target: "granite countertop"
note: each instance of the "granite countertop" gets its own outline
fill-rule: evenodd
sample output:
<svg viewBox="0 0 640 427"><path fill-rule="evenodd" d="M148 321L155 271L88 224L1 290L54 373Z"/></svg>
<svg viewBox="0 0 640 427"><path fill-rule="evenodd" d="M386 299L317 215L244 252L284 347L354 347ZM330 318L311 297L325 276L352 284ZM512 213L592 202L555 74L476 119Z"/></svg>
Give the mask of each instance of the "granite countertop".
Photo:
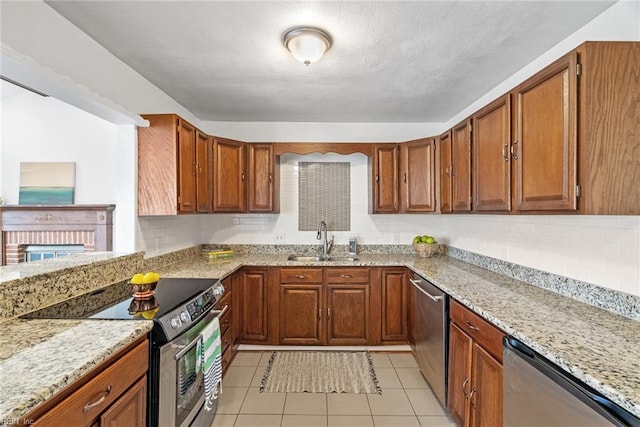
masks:
<svg viewBox="0 0 640 427"><path fill-rule="evenodd" d="M28 320L16 319L3 322L0 341L0 425L16 424L19 417L25 416L36 407L90 371L95 367L126 346L144 336L151 330L153 322L143 320L135 321L87 320Z"/></svg>
<svg viewBox="0 0 640 427"><path fill-rule="evenodd" d="M204 256L174 264L160 272L163 277L210 277L223 278L243 266L406 266L440 288L451 296L503 330L526 344L632 413L640 417L640 345L640 322L578 301L573 299L443 255L437 255L431 258L420 258L413 255L359 255L359 262L306 262L288 261L285 254L244 254L221 260L210 260Z"/></svg>
<svg viewBox="0 0 640 427"><path fill-rule="evenodd" d="M362 254L355 262L308 262L288 261L285 253L239 254L231 258L212 260L205 256L192 256L156 270L164 277L190 277L223 278L244 266L406 266L509 334L514 336L640 418L640 363L636 357L640 352L640 322L610 312L447 256L437 255L431 258L420 258L413 255ZM0 337L0 381L3 385L0 395L0 424L7 424L18 417L26 415L37 406L86 373L120 349L149 332L152 326L152 321L68 320L30 320L13 319L2 322L3 333Z"/></svg>

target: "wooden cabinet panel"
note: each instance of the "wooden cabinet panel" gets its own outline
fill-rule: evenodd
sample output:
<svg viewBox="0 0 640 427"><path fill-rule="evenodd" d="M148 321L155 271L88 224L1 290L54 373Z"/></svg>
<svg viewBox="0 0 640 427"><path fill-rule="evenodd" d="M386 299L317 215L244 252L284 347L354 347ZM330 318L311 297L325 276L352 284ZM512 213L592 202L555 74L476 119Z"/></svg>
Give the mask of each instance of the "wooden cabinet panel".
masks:
<svg viewBox="0 0 640 427"><path fill-rule="evenodd" d="M248 269L242 272L242 278L239 282L239 289L235 289L234 292L239 291L239 299L240 323L238 332L239 338L244 341L267 341L269 337L268 320L268 269Z"/></svg>
<svg viewBox="0 0 640 427"><path fill-rule="evenodd" d="M473 375L472 381L473 387L469 396L470 406L470 420L469 425L476 427L487 427L502 426L503 422L503 368L500 362L495 359L480 346L474 343L473 350L473 365L472 369Z"/></svg>
<svg viewBox="0 0 640 427"><path fill-rule="evenodd" d="M370 268L326 268L325 271L326 283L369 283L370 279Z"/></svg>
<svg viewBox="0 0 640 427"><path fill-rule="evenodd" d="M280 271L280 283L322 283L323 279L323 272L322 268L282 268Z"/></svg>
<svg viewBox="0 0 640 427"><path fill-rule="evenodd" d="M513 143L513 157L515 172L514 208L519 211L546 210L573 210L577 209L576 192L576 176L577 92L576 75L577 53L571 53L557 61L519 86L514 90L515 106L515 139Z"/></svg>
<svg viewBox="0 0 640 427"><path fill-rule="evenodd" d="M146 424L146 397L147 393L146 384L147 380L145 375L136 383L104 413L100 416L100 427L120 427L143 426Z"/></svg>
<svg viewBox="0 0 640 427"><path fill-rule="evenodd" d="M177 139L178 145L178 183L179 189L178 194L179 210L182 212L194 212L196 209L196 168L195 149L196 131L193 126L181 119L178 119L178 135Z"/></svg>
<svg viewBox="0 0 640 427"><path fill-rule="evenodd" d="M200 131L196 131L196 208L197 212L212 212L212 176L213 146L212 138Z"/></svg>
<svg viewBox="0 0 640 427"><path fill-rule="evenodd" d="M484 319L463 306L455 300L451 300L450 307L450 317L452 321L458 324L460 328L491 353L498 361L502 362L502 340L504 333Z"/></svg>
<svg viewBox="0 0 640 427"><path fill-rule="evenodd" d="M369 286L352 284L346 285L330 284L326 286L327 296L327 343L331 345L364 345L368 344L370 335L369 330Z"/></svg>
<svg viewBox="0 0 640 427"><path fill-rule="evenodd" d="M435 195L436 191L435 180L436 167L435 160L435 152L436 150L434 138L425 138L400 144L400 186L401 212L434 212L436 209L436 200Z"/></svg>
<svg viewBox="0 0 640 427"><path fill-rule="evenodd" d="M215 137L213 146L214 148L214 189L213 196L214 200L213 207L214 212L244 212L246 209L246 201L245 148L246 144L242 142L223 138Z"/></svg>
<svg viewBox="0 0 640 427"><path fill-rule="evenodd" d="M473 171L473 211L509 211L511 207L511 157L510 153L511 143L511 107L510 94L507 94L488 105L473 116L473 153L472 157Z"/></svg>
<svg viewBox="0 0 640 427"><path fill-rule="evenodd" d="M407 290L405 268L396 268L394 269L381 269L381 290L382 294L381 327L382 325L381 337L382 341L399 341L406 342L408 338L407 322L408 318Z"/></svg>
<svg viewBox="0 0 640 427"><path fill-rule="evenodd" d="M468 410L467 399L471 389L471 375L473 342L471 338L461 330L453 323L451 323L449 337L449 358L448 391L448 408L452 417L459 426L465 426L468 419Z"/></svg>
<svg viewBox="0 0 640 427"><path fill-rule="evenodd" d="M399 152L397 144L377 144L374 146L373 165L373 200L372 213L397 213L399 209L398 197L398 154Z"/></svg>
<svg viewBox="0 0 640 427"><path fill-rule="evenodd" d="M439 157L440 197L440 207L439 209L441 213L448 213L452 211L451 198L452 198L451 163L451 132L449 131L439 137Z"/></svg>
<svg viewBox="0 0 640 427"><path fill-rule="evenodd" d="M451 197L452 211L459 212L471 211L471 124L470 119L459 124L452 129L451 134Z"/></svg>
<svg viewBox="0 0 640 427"><path fill-rule="evenodd" d="M276 156L274 155L273 144L252 143L248 145L248 212L279 212L279 198L277 194L279 176Z"/></svg>
<svg viewBox="0 0 640 427"><path fill-rule="evenodd" d="M323 284L318 284L292 285L282 284L280 288L280 344L311 345L319 345L323 343L324 335L322 318L323 308Z"/></svg>

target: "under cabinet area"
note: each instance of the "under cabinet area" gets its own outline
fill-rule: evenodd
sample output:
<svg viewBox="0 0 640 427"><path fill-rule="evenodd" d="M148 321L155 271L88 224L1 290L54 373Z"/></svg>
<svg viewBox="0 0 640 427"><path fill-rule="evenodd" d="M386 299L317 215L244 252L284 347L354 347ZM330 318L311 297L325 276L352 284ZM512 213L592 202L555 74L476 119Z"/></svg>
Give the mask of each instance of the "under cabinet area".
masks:
<svg viewBox="0 0 640 427"><path fill-rule="evenodd" d="M449 352L448 383L448 408L451 415L459 426L464 427L498 427L502 426L503 398L502 355L502 339L505 334L485 320L452 299L450 306Z"/></svg>
<svg viewBox="0 0 640 427"><path fill-rule="evenodd" d="M41 426L73 425L80 427L89 427L121 425L128 426L142 426L146 424L146 411L148 356L148 341L145 340L125 352L114 356L91 373L77 381L78 386L71 385L58 399L51 399L51 406L41 408L25 417L30 425Z"/></svg>

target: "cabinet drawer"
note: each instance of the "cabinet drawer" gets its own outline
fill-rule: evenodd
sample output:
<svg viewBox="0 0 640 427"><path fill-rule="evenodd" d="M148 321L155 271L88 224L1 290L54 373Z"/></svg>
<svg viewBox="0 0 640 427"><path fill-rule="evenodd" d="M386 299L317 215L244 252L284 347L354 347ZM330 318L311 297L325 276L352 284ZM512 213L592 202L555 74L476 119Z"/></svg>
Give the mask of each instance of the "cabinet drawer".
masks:
<svg viewBox="0 0 640 427"><path fill-rule="evenodd" d="M287 268L285 269L281 269L280 273L281 277L281 283L322 283L322 268Z"/></svg>
<svg viewBox="0 0 640 427"><path fill-rule="evenodd" d="M231 293L229 290L227 290L221 300L217 301L213 308L219 309L221 310L225 305L229 305L230 309L231 307Z"/></svg>
<svg viewBox="0 0 640 427"><path fill-rule="evenodd" d="M66 425L72 420L75 426L90 426L99 416L103 412L139 378L145 374L148 368L148 342L146 341L126 354L60 403L41 417L37 419L34 425L41 426Z"/></svg>
<svg viewBox="0 0 640 427"><path fill-rule="evenodd" d="M326 279L327 283L368 283L370 270L367 268L328 268L326 271Z"/></svg>
<svg viewBox="0 0 640 427"><path fill-rule="evenodd" d="M232 311L230 307L224 314L223 316L219 318L220 328L220 332L223 336L232 325L232 315L231 313Z"/></svg>
<svg viewBox="0 0 640 427"><path fill-rule="evenodd" d="M230 346L232 346L235 340L235 334L233 328L228 328L226 332L222 335L221 340L221 353L223 353L228 350Z"/></svg>
<svg viewBox="0 0 640 427"><path fill-rule="evenodd" d="M505 334L500 330L481 317L454 300L451 300L450 309L450 319L454 322L465 332L502 363L502 339Z"/></svg>

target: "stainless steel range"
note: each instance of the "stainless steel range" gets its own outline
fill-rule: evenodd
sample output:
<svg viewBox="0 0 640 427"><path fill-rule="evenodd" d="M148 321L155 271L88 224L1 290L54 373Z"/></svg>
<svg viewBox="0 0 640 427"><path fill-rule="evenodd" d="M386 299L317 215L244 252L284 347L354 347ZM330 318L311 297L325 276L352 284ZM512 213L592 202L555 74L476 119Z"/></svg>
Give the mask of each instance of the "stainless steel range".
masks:
<svg viewBox="0 0 640 427"><path fill-rule="evenodd" d="M217 401L211 410L204 410L204 380L199 358L202 341L201 332L214 318L221 316L228 308L213 309L216 302L222 298L225 290L219 279L166 278L160 280L155 291L154 301L143 303L158 308L153 317L154 326L150 335L150 364L148 378L147 424L153 427L194 426L210 426L217 406ZM134 301L131 295L131 286L125 281L22 316L24 318L58 318L136 320L144 319L140 314L132 314L133 308L139 309L140 301Z"/></svg>

